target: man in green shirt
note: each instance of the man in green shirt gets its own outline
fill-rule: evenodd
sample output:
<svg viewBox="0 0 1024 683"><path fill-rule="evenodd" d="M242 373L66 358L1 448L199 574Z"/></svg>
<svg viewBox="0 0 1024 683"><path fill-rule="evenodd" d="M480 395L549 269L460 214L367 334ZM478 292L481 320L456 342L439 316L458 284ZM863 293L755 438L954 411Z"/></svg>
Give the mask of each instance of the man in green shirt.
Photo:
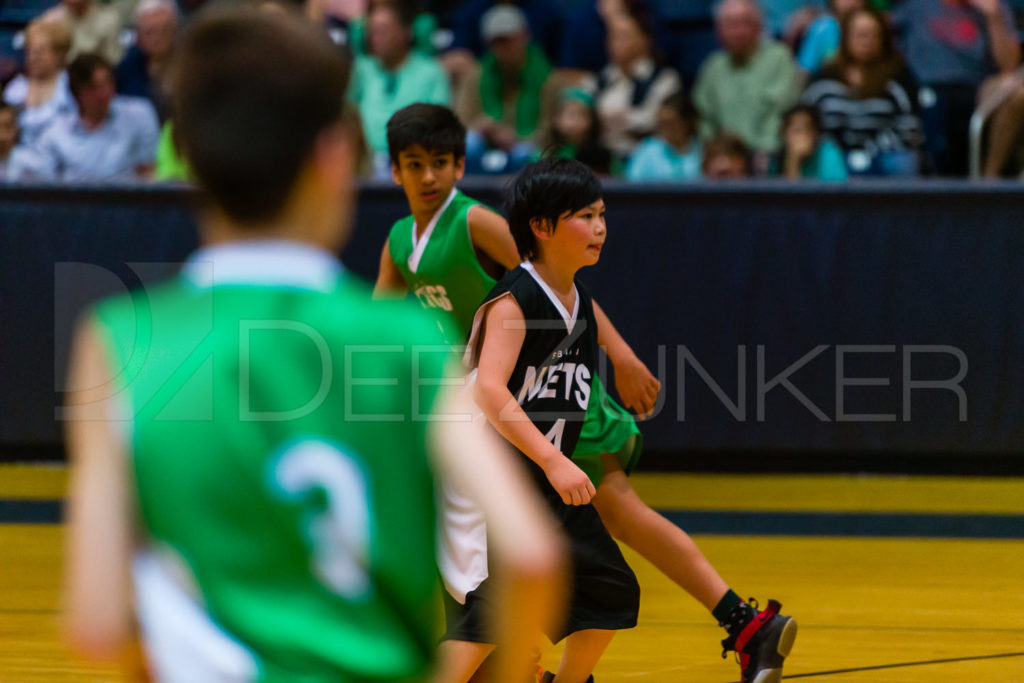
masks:
<svg viewBox="0 0 1024 683"><path fill-rule="evenodd" d="M411 25L414 18L407 10L394 4L376 3L367 18L369 55L358 56L355 61L348 97L357 107L361 116L367 143L375 156L375 175L386 176L389 169L387 158L386 122L398 109L415 102L449 104L451 100L448 76L439 62L412 49Z"/></svg>
<svg viewBox="0 0 1024 683"><path fill-rule="evenodd" d="M803 81L797 65L787 47L763 36L762 12L754 0L725 0L716 9L715 20L718 37L724 48L711 54L702 65L693 90L693 101L701 116L701 135L707 140L720 133L734 133L756 152L774 152L780 147L779 130L782 114L797 101Z"/></svg>
<svg viewBox="0 0 1024 683"><path fill-rule="evenodd" d="M424 681L431 675L436 635L435 490L443 483L484 507L497 561L506 563L511 578L495 630L512 648L499 673L503 681L522 680L529 672L532 635L557 613L559 540L508 454L465 422L430 418L470 413L467 398L439 391L449 355L422 349L443 341L430 318L405 302L372 302L368 287L346 272L333 256L347 233L354 173L354 141L341 116L348 67L322 33L298 16L274 16L244 7L210 10L192 23L179 47L173 87L182 151L211 202L201 228L205 244L174 279L96 304L77 330L69 380L68 443L72 462L66 602L72 642L88 655L116 658L130 639L134 604L153 678L171 681Z"/></svg>

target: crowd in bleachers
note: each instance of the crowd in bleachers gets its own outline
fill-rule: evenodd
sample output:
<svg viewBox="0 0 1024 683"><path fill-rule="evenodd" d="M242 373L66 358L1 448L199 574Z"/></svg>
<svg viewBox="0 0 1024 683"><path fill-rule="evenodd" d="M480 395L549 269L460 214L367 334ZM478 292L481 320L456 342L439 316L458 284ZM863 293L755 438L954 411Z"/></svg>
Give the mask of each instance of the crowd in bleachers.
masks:
<svg viewBox="0 0 1024 683"><path fill-rule="evenodd" d="M1018 176L1024 165L1024 75L1014 4L1023 0L827 0L551 0L302 0L295 8L319 23L354 60L349 97L365 141L365 176L391 177L384 125L393 112L416 101L451 105L468 129L466 167L469 174L506 174L545 154L578 158L600 174L642 182L690 181L708 178L770 176L840 181L856 176ZM176 153L165 77L178 31L207 0L6 0L0 9L0 180L85 181L188 178L187 165ZM291 0L255 0L269 11L281 11Z"/></svg>

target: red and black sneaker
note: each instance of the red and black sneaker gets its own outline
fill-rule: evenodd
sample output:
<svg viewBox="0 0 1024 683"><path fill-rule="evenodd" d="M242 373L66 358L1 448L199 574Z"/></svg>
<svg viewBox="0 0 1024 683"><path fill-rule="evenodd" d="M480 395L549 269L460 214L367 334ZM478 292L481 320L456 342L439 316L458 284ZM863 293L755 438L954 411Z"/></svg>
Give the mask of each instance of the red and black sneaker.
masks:
<svg viewBox="0 0 1024 683"><path fill-rule="evenodd" d="M765 611L758 611L756 602L751 598L745 607L750 610L751 617L735 625L730 631L730 635L722 641L723 659L731 649L737 653L741 669L742 683L777 683L781 682L783 661L791 652L797 632L797 622L791 617L779 615L781 604L775 600L770 600Z"/></svg>

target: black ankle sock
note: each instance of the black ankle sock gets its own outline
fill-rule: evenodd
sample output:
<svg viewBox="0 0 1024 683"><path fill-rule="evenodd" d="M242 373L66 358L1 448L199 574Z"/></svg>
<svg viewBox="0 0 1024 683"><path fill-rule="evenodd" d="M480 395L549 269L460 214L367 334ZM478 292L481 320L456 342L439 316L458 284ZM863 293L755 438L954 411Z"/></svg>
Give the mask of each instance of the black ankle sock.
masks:
<svg viewBox="0 0 1024 683"><path fill-rule="evenodd" d="M728 623L730 614L743 602L739 595L730 588L724 595L712 611L712 615L719 623L724 625Z"/></svg>

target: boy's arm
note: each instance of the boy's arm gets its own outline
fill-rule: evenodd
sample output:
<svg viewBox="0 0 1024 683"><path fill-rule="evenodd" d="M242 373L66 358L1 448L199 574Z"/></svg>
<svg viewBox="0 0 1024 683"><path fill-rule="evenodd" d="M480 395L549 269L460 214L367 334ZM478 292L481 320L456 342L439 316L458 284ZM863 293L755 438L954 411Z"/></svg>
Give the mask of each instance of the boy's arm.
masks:
<svg viewBox="0 0 1024 683"><path fill-rule="evenodd" d="M480 423L447 420L432 423L432 438L435 461L442 476L477 503L486 518L488 546L496 565L497 603L489 628L496 638L496 667L489 669L490 679L502 683L514 683L530 679L533 649L538 643L540 633L547 632L564 615L565 577L565 546L561 533L506 444ZM467 416L478 412L467 390L453 392L440 399L440 416Z"/></svg>
<svg viewBox="0 0 1024 683"><path fill-rule="evenodd" d="M123 660L131 655L130 646L133 642L131 607L130 561L134 523L134 513L129 490L128 455L124 443L111 419L109 390L111 375L96 332L86 323L76 332L68 378L67 421L66 430L69 460L72 464L67 509L68 524L64 586L64 605L66 612L66 632L72 647L82 655L99 660Z"/></svg>
<svg viewBox="0 0 1024 683"><path fill-rule="evenodd" d="M521 309L512 296L503 296L491 304L485 314L484 330L474 394L477 404L497 431L541 468L565 504L582 505L589 503L596 491L588 476L542 434L519 405L507 387L525 338L525 320Z"/></svg>
<svg viewBox="0 0 1024 683"><path fill-rule="evenodd" d="M378 276L373 293L374 298L399 297L403 296L408 292L408 288L402 275L391 257L388 240L386 240L381 255Z"/></svg>
<svg viewBox="0 0 1024 683"><path fill-rule="evenodd" d="M476 205L470 208L467 218L469 225L471 240L475 248L480 250L507 270L511 270L517 267L523 260L519 254L507 223L503 217L481 205Z"/></svg>
<svg viewBox="0 0 1024 683"><path fill-rule="evenodd" d="M634 410L638 415L645 417L652 413L656 405L661 384L637 356L621 336L595 300L593 306L598 326L598 342L605 350L615 369L615 381L616 389L625 406Z"/></svg>

